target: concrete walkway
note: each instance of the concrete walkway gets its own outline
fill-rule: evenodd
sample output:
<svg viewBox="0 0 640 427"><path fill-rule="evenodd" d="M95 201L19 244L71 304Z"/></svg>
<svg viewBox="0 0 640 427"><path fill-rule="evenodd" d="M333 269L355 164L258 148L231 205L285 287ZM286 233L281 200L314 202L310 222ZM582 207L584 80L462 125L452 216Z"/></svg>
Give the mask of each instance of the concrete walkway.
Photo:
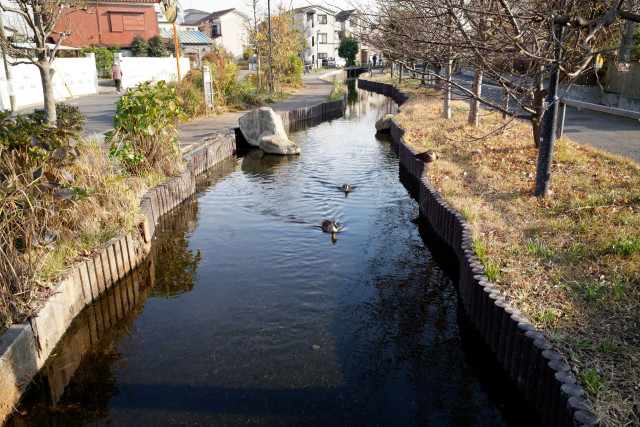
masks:
<svg viewBox="0 0 640 427"><path fill-rule="evenodd" d="M65 101L65 103L76 106L86 115L85 135L90 138L103 141L103 134L113 128L112 122L120 95L116 94L113 80L99 80L99 94L76 98ZM336 72L315 72L304 74L302 80L307 86L283 102L265 105L277 111L312 106L326 101L334 87L331 83L320 78L331 80L331 75ZM180 123L178 127L179 131L178 138L183 149L201 141L205 137L219 131L238 126L238 118L248 111L240 111L221 114L216 116L192 120L186 123ZM12 118L19 114L28 114L36 110L32 107L13 113Z"/></svg>

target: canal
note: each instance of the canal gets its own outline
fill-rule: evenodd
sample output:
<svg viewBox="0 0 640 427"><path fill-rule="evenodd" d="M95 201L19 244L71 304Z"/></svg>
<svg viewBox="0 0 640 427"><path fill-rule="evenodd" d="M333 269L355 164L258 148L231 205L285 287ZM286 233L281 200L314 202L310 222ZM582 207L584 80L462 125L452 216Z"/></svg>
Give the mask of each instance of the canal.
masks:
<svg viewBox="0 0 640 427"><path fill-rule="evenodd" d="M375 120L396 107L386 97L358 90L350 83L346 115L310 126L297 124L290 138L301 147L300 157L275 157L248 150L200 175L196 194L160 220L150 258L81 314L64 337L8 425L340 425L504 425L503 417L468 363L460 331L455 284L434 259L420 232L418 206L398 180L398 161L385 137L375 133ZM319 227L324 219L337 220L340 231L333 237ZM345 182L356 188L347 195L338 189Z"/></svg>

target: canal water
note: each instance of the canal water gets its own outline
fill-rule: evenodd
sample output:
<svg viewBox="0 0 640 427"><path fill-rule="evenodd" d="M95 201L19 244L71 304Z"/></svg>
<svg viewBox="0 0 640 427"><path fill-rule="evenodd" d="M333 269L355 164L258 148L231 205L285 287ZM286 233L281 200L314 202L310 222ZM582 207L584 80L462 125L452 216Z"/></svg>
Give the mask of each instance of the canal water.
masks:
<svg viewBox="0 0 640 427"><path fill-rule="evenodd" d="M151 255L140 267L83 312L74 322L8 425L324 425L419 425L492 426L504 424L502 416L467 363L458 322L456 286L434 260L418 229L419 208L398 180L398 161L385 138L375 133L375 120L396 107L385 97L350 87L348 109L343 117L310 126L298 125L290 136L302 149L299 157L262 156L254 151L229 159L199 177L198 193L161 219ZM340 230L334 237L319 227L324 219L337 220ZM345 182L356 188L347 196L337 188Z"/></svg>

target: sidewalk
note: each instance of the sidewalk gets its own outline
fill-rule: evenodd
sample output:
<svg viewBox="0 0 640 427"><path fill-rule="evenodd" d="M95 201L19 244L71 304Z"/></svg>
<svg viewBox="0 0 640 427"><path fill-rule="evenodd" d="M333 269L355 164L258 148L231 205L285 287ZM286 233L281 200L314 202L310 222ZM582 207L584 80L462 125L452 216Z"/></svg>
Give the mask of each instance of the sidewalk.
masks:
<svg viewBox="0 0 640 427"><path fill-rule="evenodd" d="M194 144L199 142L208 136L217 132L238 126L238 119L250 110L245 111L225 113L217 116L193 120L189 122L179 124L178 128L179 130L178 138L181 144L183 150ZM324 102L332 91L334 87L332 83L319 79L332 73L314 72L315 73L304 74L302 80L307 86L293 95L285 101L273 104L265 105L276 111L280 111L311 106Z"/></svg>

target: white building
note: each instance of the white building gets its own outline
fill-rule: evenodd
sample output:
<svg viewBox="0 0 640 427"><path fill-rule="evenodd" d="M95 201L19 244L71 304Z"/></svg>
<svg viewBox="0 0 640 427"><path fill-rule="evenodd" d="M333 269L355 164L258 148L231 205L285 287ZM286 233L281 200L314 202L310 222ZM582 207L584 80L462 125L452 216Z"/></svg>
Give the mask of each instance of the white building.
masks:
<svg viewBox="0 0 640 427"><path fill-rule="evenodd" d="M317 68L322 65L322 59L337 58L340 39L340 33L341 27L340 23L336 21L336 12L322 6L316 5L309 6L293 9L294 15L294 23L296 27L307 40L307 48L301 53L301 58L306 65L312 65Z"/></svg>
<svg viewBox="0 0 640 427"><path fill-rule="evenodd" d="M323 65L323 60L329 58L338 58L338 50L341 38L348 37L355 37L359 42L359 52L355 59L357 64L365 64L369 62L373 54L368 48L360 43L364 21L360 18L356 9L346 10L336 12L323 6L314 5L293 9L295 25L307 40L307 48L301 53L301 58L306 65L311 65L318 67Z"/></svg>
<svg viewBox="0 0 640 427"><path fill-rule="evenodd" d="M249 25L249 18L237 10L232 8L212 13L198 21L198 26L199 30L216 43L222 46L228 51L232 53L236 59L242 59L244 49L248 44L250 40Z"/></svg>

